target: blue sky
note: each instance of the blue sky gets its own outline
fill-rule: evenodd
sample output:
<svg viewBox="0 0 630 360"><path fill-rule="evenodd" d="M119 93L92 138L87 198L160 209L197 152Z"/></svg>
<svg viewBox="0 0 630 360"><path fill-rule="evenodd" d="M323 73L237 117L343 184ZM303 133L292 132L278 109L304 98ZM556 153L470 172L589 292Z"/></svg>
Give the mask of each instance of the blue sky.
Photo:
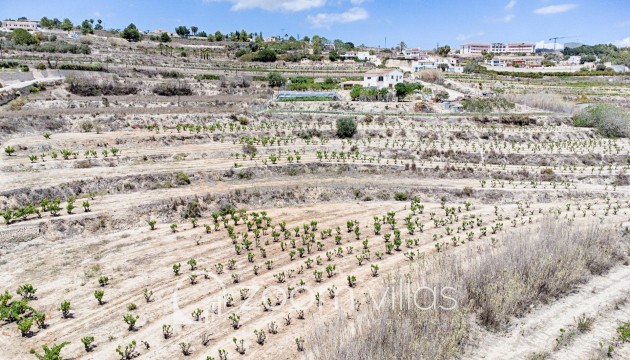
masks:
<svg viewBox="0 0 630 360"><path fill-rule="evenodd" d="M141 30L165 29L172 30L178 25L198 26L200 30L228 32L245 28L249 32L262 31L264 36L284 34L303 36L317 34L333 40L338 38L360 44L384 46L386 37L388 47L404 40L409 47L434 48L437 44L455 47L462 43L475 41L494 42L509 42L513 41L540 42L555 36L572 36L560 41L577 41L590 44L614 42L618 45L630 46L630 0L393 0L168 0L33 0L26 1L0 0L0 19L23 16L38 19L43 16L63 18L68 17L76 23L86 18L101 18L106 28L122 28L133 21Z"/></svg>

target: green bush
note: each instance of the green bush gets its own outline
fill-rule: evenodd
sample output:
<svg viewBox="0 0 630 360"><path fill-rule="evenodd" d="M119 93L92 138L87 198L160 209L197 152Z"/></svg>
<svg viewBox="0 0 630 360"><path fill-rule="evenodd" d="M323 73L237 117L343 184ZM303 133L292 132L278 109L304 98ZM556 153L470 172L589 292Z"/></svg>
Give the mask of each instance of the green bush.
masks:
<svg viewBox="0 0 630 360"><path fill-rule="evenodd" d="M491 112L495 110L504 111L510 110L515 108L515 104L503 98L470 98L462 100L462 107L464 111L484 113Z"/></svg>
<svg viewBox="0 0 630 360"><path fill-rule="evenodd" d="M16 45L34 45L38 43L38 40L26 30L24 29L15 29L11 34L11 38L13 43Z"/></svg>
<svg viewBox="0 0 630 360"><path fill-rule="evenodd" d="M164 71L160 72L160 74L163 78L180 79L186 77L181 72L175 71Z"/></svg>
<svg viewBox="0 0 630 360"><path fill-rule="evenodd" d="M279 87L283 86L286 82L286 80L280 73L273 71L275 72L271 72L268 74L266 79L270 87Z"/></svg>
<svg viewBox="0 0 630 360"><path fill-rule="evenodd" d="M19 66L20 65L16 62L10 61L2 61L4 62L0 62L0 69L7 68L15 68Z"/></svg>
<svg viewBox="0 0 630 360"><path fill-rule="evenodd" d="M102 64L97 63L93 64L61 64L58 69L67 70L90 71L103 71L105 70Z"/></svg>
<svg viewBox="0 0 630 360"><path fill-rule="evenodd" d="M220 75L210 74L200 74L193 77L197 80L221 80L221 76Z"/></svg>
<svg viewBox="0 0 630 360"><path fill-rule="evenodd" d="M343 138L351 138L354 134L356 130L357 126L355 122L352 118L341 118L339 119L338 119L336 124L337 128L337 133L338 137Z"/></svg>
<svg viewBox="0 0 630 360"><path fill-rule="evenodd" d="M628 136L628 125L630 122L630 114L623 110L615 106L606 104L591 105L578 114L573 117L573 124L577 127L589 127L596 128L601 135L607 137L624 137Z"/></svg>
<svg viewBox="0 0 630 360"><path fill-rule="evenodd" d="M262 62L275 62L277 58L275 51L274 51L270 49L264 49L260 51L256 53L255 53L252 59L253 61Z"/></svg>
<svg viewBox="0 0 630 360"><path fill-rule="evenodd" d="M156 94L162 96L189 96L193 94L192 89L189 84L183 83L163 83L155 86L152 91Z"/></svg>

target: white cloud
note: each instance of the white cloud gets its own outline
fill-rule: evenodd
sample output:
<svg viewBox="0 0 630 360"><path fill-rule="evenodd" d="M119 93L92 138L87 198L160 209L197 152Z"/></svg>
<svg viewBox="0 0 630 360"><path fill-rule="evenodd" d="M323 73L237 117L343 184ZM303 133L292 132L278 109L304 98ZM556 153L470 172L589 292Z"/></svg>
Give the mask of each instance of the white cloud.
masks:
<svg viewBox="0 0 630 360"><path fill-rule="evenodd" d="M614 41L612 42L615 46L623 48L624 47L630 47L630 37L623 38L625 39Z"/></svg>
<svg viewBox="0 0 630 360"><path fill-rule="evenodd" d="M507 10L509 10L513 9L517 2L517 0L511 0L505 5L504 9Z"/></svg>
<svg viewBox="0 0 630 360"><path fill-rule="evenodd" d="M326 0L203 0L206 2L227 2L232 3L232 10L237 11L258 8L270 11L279 11L296 12L321 7L326 5Z"/></svg>
<svg viewBox="0 0 630 360"><path fill-rule="evenodd" d="M363 8L359 7L353 7L344 12L340 13L320 13L313 15L308 15L307 20L313 27L329 27L335 24L342 23L349 23L364 20L369 17L368 11Z"/></svg>
<svg viewBox="0 0 630 360"><path fill-rule="evenodd" d="M509 22L513 20L514 19L514 15L513 14L509 14L505 16L501 19L505 22Z"/></svg>
<svg viewBox="0 0 630 360"><path fill-rule="evenodd" d="M360 5L367 1L365 0L350 0L350 3L354 5Z"/></svg>
<svg viewBox="0 0 630 360"><path fill-rule="evenodd" d="M474 37L482 36L486 33L482 32L474 32L476 33L462 34L458 35L456 38L457 41L465 41L470 39Z"/></svg>
<svg viewBox="0 0 630 360"><path fill-rule="evenodd" d="M577 7L577 4L568 3L567 4L553 5L540 8L536 9L533 13L544 15L546 15L562 13L569 11Z"/></svg>

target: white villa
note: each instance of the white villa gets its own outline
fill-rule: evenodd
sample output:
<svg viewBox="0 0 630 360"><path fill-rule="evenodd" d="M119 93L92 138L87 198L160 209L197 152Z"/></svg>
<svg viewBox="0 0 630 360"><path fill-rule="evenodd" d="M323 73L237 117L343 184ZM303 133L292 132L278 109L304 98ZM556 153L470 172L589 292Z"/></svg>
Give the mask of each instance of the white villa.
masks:
<svg viewBox="0 0 630 360"><path fill-rule="evenodd" d="M375 87L379 89L384 88L393 88L397 84L403 82L403 74L400 70L396 69L376 69L368 71L364 74L363 87Z"/></svg>

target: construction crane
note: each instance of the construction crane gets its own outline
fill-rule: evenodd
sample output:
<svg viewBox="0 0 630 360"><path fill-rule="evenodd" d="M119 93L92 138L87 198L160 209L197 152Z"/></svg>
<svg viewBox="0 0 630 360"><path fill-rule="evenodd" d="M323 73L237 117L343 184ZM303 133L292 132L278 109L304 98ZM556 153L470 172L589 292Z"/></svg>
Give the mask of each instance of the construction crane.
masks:
<svg viewBox="0 0 630 360"><path fill-rule="evenodd" d="M571 38L575 36L565 36L563 37L553 37L549 39L549 41L553 40L554 45L553 49L555 52L556 48L556 44L558 39L560 39Z"/></svg>

